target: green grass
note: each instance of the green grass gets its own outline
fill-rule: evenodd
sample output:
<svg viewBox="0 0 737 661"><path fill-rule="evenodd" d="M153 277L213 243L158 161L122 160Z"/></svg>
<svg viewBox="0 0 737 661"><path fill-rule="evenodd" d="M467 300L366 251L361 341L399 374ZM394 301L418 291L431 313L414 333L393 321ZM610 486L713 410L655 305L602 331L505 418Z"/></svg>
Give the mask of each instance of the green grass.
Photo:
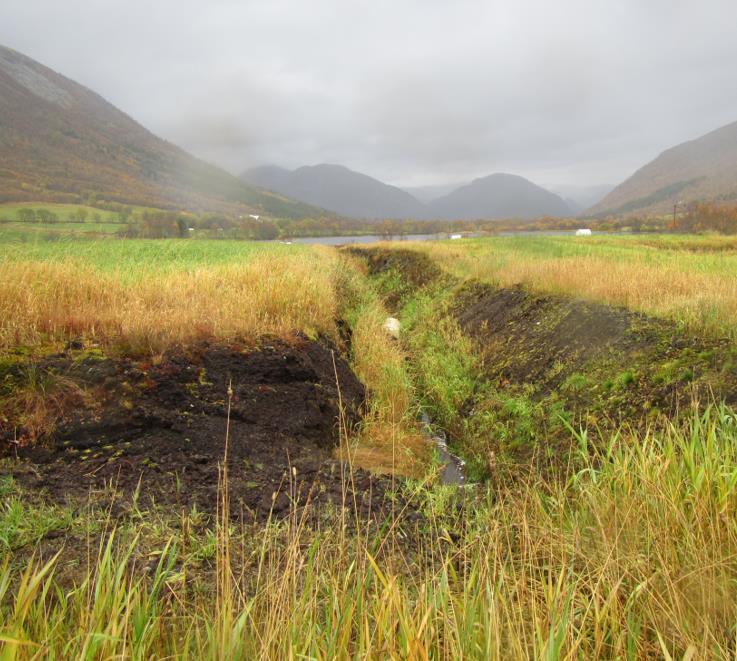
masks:
<svg viewBox="0 0 737 661"><path fill-rule="evenodd" d="M470 239L464 242L463 249L466 257L459 266L459 275L467 275L471 272L466 268L478 260L483 261L489 260L498 262L500 267L506 263L525 258L548 259L595 257L614 262L625 262L660 267L676 267L680 270L722 275L737 276L737 244L732 237L721 237L682 235L618 235L614 236L573 237L548 236L542 237L521 236L517 237L496 237L488 239Z"/></svg>
<svg viewBox="0 0 737 661"><path fill-rule="evenodd" d="M43 209L53 213L59 218L59 224L52 224L54 228L63 223L72 221L79 209L84 209L87 213L86 223L73 222L72 225L96 225L94 219L98 214L103 222L111 223L118 221L118 213L81 204L69 204L34 202L14 202L0 204L0 219L4 219L16 221L20 220L17 213L22 209L31 209L36 210ZM155 211L151 208L138 206L130 206L131 211L135 212L146 211Z"/></svg>
<svg viewBox="0 0 737 661"><path fill-rule="evenodd" d="M0 234L0 261L36 260L54 262L78 262L107 271L114 271L134 277L136 273L161 273L192 269L199 267L218 264L236 264L258 255L285 255L310 253L316 248L300 244L286 245L275 243L218 240L154 239L81 241L77 240L41 241L23 243L4 241Z"/></svg>
<svg viewBox="0 0 737 661"><path fill-rule="evenodd" d="M66 234L72 234L76 233L85 234L92 234L96 233L109 234L113 234L121 229L126 227L126 224L113 221L108 221L99 223L91 222L82 223L78 222L68 222L64 221L56 223L43 223L39 222L29 223L17 221L3 222L0 225L0 230L3 234L13 232L17 235L24 234L28 236L32 236L37 233L42 235L51 233Z"/></svg>
<svg viewBox="0 0 737 661"><path fill-rule="evenodd" d="M454 450L467 461L466 476L472 481L488 479L502 464L511 466L515 454L522 450L526 460L537 447L545 451L552 449L551 439L565 432L565 422L572 417L556 393L543 397L537 396L534 384L521 387L499 387L489 382L484 372L477 351L470 339L464 335L449 310L457 291L442 284L406 298L400 315L403 325L402 339L411 358L410 367L418 395L436 423L450 433Z"/></svg>
<svg viewBox="0 0 737 661"><path fill-rule="evenodd" d="M57 241L84 238L96 235L113 235L127 227L127 223L121 222L119 214L116 212L79 204L69 204L29 202L25 203L8 203L0 204L0 244L11 242ZM20 211L25 209L44 210L52 213L57 217L56 222L27 221L21 219ZM150 208L131 205L130 210L138 214L148 211L158 211ZM86 217L84 221L79 220L77 214L79 210L84 210Z"/></svg>

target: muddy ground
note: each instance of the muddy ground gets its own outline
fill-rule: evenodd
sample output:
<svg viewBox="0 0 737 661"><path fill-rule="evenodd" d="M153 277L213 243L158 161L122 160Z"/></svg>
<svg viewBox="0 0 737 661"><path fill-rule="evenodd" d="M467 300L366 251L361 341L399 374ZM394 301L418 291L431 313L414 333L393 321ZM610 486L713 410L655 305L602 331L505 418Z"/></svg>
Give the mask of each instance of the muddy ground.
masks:
<svg viewBox="0 0 737 661"><path fill-rule="evenodd" d="M228 471L232 513L259 520L288 513L293 503L303 506L308 500L315 509L339 508L345 499L351 510L356 503L362 514L380 516L387 509L391 481L359 470L349 476L346 467L332 458L344 432L359 423L365 396L364 388L339 353L329 344L296 337L289 340L264 341L257 349L235 345L205 344L171 351L155 361L110 358L87 351L80 342L64 352L44 359L35 369L59 375L85 389L87 404L66 412L50 434L18 449L11 442L18 433L8 422L0 430L0 444L7 458L17 453L18 462L6 459L5 468L23 488L58 502L80 501L90 496L116 492L124 503L135 497L140 508L151 504L184 506L212 512L217 508L219 469L224 456L229 402ZM5 379L14 378L11 369Z"/></svg>

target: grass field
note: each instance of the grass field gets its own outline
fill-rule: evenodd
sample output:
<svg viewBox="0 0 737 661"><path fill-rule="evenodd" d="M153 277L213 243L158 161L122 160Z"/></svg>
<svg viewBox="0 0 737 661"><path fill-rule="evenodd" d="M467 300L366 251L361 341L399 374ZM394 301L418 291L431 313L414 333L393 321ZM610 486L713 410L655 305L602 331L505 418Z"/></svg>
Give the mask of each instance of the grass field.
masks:
<svg viewBox="0 0 737 661"><path fill-rule="evenodd" d="M64 241L84 239L89 240L114 237L119 230L125 229L126 225L115 223L40 223L10 222L0 221L0 241L3 245L18 244L27 245L41 242L46 243L57 241Z"/></svg>
<svg viewBox="0 0 737 661"><path fill-rule="evenodd" d="M0 305L6 313L0 323L0 345L6 350L18 345L32 346L64 342L81 335L113 347L120 345L136 351L161 351L173 343L215 337L224 339L239 336L252 340L263 333L283 334L295 330L331 335L336 311L335 297L330 295L332 259L316 251L308 251L296 246L268 246L244 243L165 241L74 242L70 241L6 246L0 262L0 277L5 285L0 295Z"/></svg>
<svg viewBox="0 0 737 661"><path fill-rule="evenodd" d="M68 263L85 264L127 279L135 279L139 276L146 276L153 272L185 271L192 268L213 265L242 264L257 256L271 256L280 257L292 255L300 257L318 254L313 248L298 244L289 245L262 242L190 240L78 241L72 239L64 241L38 241L27 244L3 243L3 252L0 258L4 262L43 261L49 263Z"/></svg>
<svg viewBox="0 0 737 661"><path fill-rule="evenodd" d="M0 204L0 241L4 244L13 242L22 243L32 243L40 241L63 240L96 236L113 235L128 226L120 220L118 213L85 205L42 203L8 203ZM52 213L56 217L54 222L44 222L38 219L31 221L22 219L23 209L37 211L41 210ZM155 211L157 210L134 206L130 208L132 212ZM79 218L80 211L84 216L84 221Z"/></svg>
<svg viewBox="0 0 737 661"><path fill-rule="evenodd" d="M0 203L0 219L15 221L20 221L18 213L21 209L46 210L56 215L59 223L70 223L74 225L96 224L95 220L98 215L102 223L113 223L117 221L118 216L117 212L100 209L86 205L31 202ZM86 221L82 223L74 222L80 209L86 211ZM132 211L154 210L146 207L131 206Z"/></svg>
<svg viewBox="0 0 737 661"><path fill-rule="evenodd" d="M418 514L409 520L396 510L380 525L351 525L355 500L315 523L293 505L286 516L255 525L228 518L227 462L223 461L214 517L194 507L151 506L140 493L120 512L114 484L90 494L86 502L57 502L23 486L32 474L9 455L0 464L0 658L20 658L479 658L733 658L737 647L737 417L721 400L615 427L604 425L605 408L593 410L598 418L565 415L574 406L622 409L634 402L652 412L656 397L698 385L733 383L732 345L737 323L737 245L728 237L644 236L624 237L483 239L401 245L431 257L423 271L413 262L393 271L380 251L373 272L361 257L321 247L222 241L6 241L0 248L0 385L11 365L57 352L77 338L105 354L146 356L153 365L169 348L205 341L258 343L265 334L294 339L294 333L343 346L352 368L368 389L368 405L359 429L345 430L336 457L395 476L395 500ZM504 286L522 283L533 292L523 311L544 308L546 291L662 316L663 324L645 321L644 339L631 344L631 329L620 330L622 351L590 364L577 356L573 375L556 363L519 384L488 376L500 345L483 354L452 308L480 282ZM451 440L485 462L485 482L469 487L442 486L416 421L422 405L455 435ZM380 328L390 310L404 322L398 341ZM610 324L631 323L627 314L612 313ZM0 405L19 399L0 388ZM560 323L559 307L544 318Z"/></svg>

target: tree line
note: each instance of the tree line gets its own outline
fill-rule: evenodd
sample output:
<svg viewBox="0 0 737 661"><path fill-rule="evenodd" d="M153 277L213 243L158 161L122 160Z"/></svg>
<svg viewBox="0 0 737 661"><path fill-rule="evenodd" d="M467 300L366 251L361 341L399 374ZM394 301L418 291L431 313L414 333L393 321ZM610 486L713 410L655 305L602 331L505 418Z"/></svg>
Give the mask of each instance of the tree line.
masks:
<svg viewBox="0 0 737 661"><path fill-rule="evenodd" d="M674 213L673 230L689 233L714 232L725 234L737 234L737 204L718 204L711 202L696 202L688 205L685 212L679 215Z"/></svg>

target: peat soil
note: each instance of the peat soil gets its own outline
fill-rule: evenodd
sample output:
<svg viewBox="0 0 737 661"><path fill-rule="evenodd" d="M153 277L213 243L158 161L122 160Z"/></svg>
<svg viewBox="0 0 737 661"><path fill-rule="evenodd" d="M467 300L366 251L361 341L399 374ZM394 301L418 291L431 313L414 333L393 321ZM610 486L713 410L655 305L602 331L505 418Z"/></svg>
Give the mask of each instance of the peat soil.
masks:
<svg viewBox="0 0 737 661"><path fill-rule="evenodd" d="M32 444L12 449L13 429L0 427L0 447L6 455L0 473L10 474L26 491L57 502L79 502L94 495L116 494L112 502L185 507L196 506L200 511L215 512L218 502L218 485L229 420L227 459L231 514L258 521L284 515L309 503L310 510L339 509L344 504L360 515L382 517L390 505L392 480L359 470L351 472L332 456L343 432L360 421L366 392L339 353L327 343L294 336L289 342L278 339L264 340L258 348L206 343L170 351L155 361L113 358L89 353L81 345L45 359L34 369L62 376L94 396L95 403L66 411L52 433Z"/></svg>
<svg viewBox="0 0 737 661"><path fill-rule="evenodd" d="M614 426L637 421L650 421L661 415L672 418L695 402L705 405L713 401L737 404L737 348L730 339L699 336L682 330L673 322L619 308L566 297L533 293L522 287L502 288L470 282L458 290L452 311L464 333L473 340L479 357L479 369L489 381L499 387L532 385L537 399L553 395L564 402L569 410L589 413L593 422L605 420Z"/></svg>

